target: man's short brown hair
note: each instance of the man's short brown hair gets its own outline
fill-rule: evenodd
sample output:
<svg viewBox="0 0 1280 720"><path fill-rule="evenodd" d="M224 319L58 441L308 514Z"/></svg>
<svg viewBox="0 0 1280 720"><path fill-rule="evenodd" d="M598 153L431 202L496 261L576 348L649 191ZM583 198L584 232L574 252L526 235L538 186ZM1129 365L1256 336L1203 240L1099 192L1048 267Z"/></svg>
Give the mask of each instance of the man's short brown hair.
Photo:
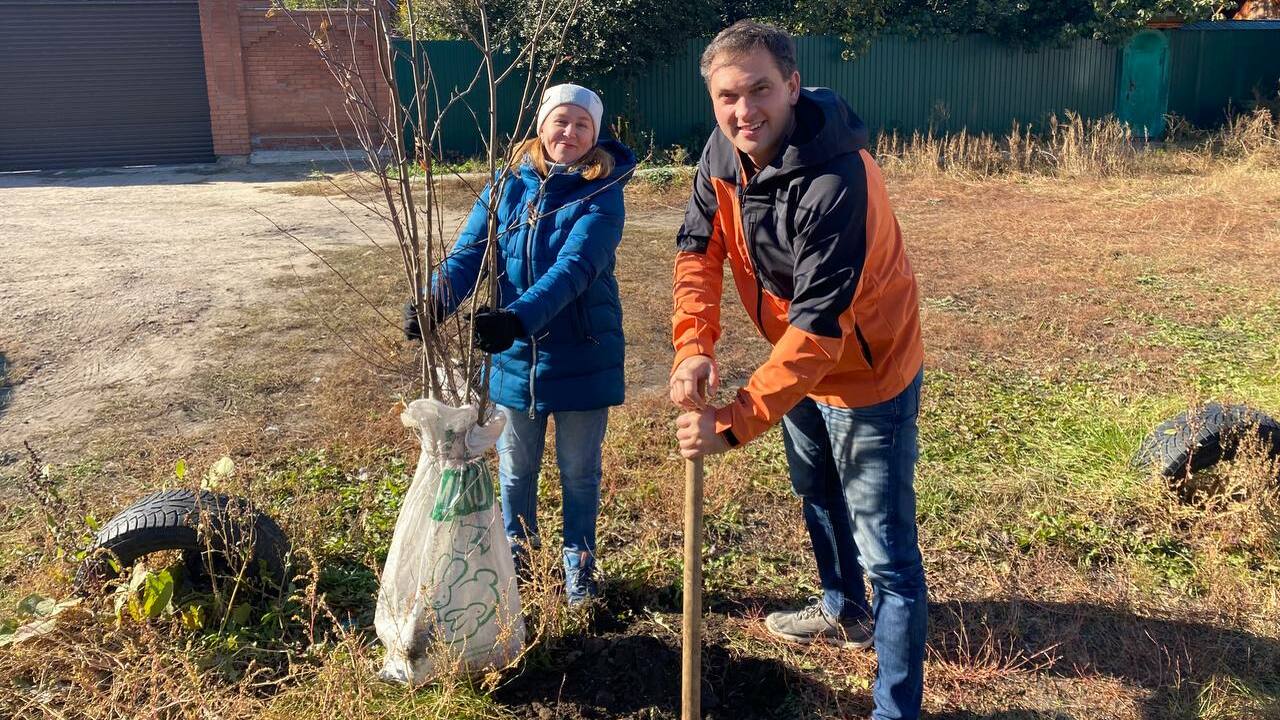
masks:
<svg viewBox="0 0 1280 720"><path fill-rule="evenodd" d="M708 80L713 63L719 55L740 56L761 48L767 50L773 58L784 79L789 77L797 70L795 42L788 33L776 27L752 20L741 20L720 32L705 49L700 59L700 71L704 81Z"/></svg>

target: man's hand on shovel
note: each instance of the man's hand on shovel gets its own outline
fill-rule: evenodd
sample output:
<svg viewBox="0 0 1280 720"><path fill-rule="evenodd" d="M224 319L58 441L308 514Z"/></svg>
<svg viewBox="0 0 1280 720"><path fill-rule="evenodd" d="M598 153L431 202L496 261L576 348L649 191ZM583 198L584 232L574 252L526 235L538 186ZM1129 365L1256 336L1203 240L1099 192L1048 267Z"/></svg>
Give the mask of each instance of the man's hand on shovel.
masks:
<svg viewBox="0 0 1280 720"><path fill-rule="evenodd" d="M694 355L683 360L672 374L669 382L670 396L673 403L686 410L704 410L709 408L709 395L715 392L719 383L718 369L714 359L705 355Z"/></svg>
<svg viewBox="0 0 1280 720"><path fill-rule="evenodd" d="M714 409L710 404L710 395L715 392L719 379L717 366L713 359L704 355L697 355L684 359L676 369L670 380L670 395L673 402L688 411L678 417L676 434L681 455L689 460L723 452L729 449L727 441L715 431Z"/></svg>
<svg viewBox="0 0 1280 720"><path fill-rule="evenodd" d="M725 452L730 449L728 442L721 434L715 431L715 410L709 407L703 410L687 412L680 415L676 420L677 430L676 435L681 455L688 460L699 459L706 456Z"/></svg>

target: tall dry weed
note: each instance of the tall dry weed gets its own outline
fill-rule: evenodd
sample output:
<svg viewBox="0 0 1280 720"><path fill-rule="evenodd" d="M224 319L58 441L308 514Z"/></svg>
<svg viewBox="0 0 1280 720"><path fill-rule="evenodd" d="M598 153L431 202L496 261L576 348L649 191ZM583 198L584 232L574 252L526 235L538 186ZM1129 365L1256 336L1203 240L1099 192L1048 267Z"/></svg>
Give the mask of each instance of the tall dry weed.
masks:
<svg viewBox="0 0 1280 720"><path fill-rule="evenodd" d="M947 134L917 131L907 136L895 130L879 134L874 154L887 170L916 175L935 174L974 179L1011 174L1030 174L1067 178L1090 177L1130 177L1147 169L1151 154L1146 150L1145 138L1137 137L1128 125L1111 116L1095 119L1084 118L1069 110L1061 118L1052 115L1043 130L1016 122L1004 137L964 130ZM1238 116L1202 144L1187 152L1207 158L1223 156L1232 160L1261 161L1269 166L1280 156L1280 127L1269 112L1262 109ZM1175 117L1171 131L1181 143L1190 138L1207 136Z"/></svg>
<svg viewBox="0 0 1280 720"><path fill-rule="evenodd" d="M1203 514L1200 519L1204 537L1217 544L1219 550L1228 553L1245 553L1253 557L1270 557L1280 545L1280 458L1272 457L1269 444L1262 441L1255 431L1245 431L1235 460L1214 468L1202 485L1206 492L1199 498Z"/></svg>
<svg viewBox="0 0 1280 720"><path fill-rule="evenodd" d="M1270 168L1280 167L1280 118L1267 107L1258 107L1250 112L1234 116L1210 137L1206 151L1216 153L1235 160L1248 162L1253 165Z"/></svg>
<svg viewBox="0 0 1280 720"><path fill-rule="evenodd" d="M1069 177L1086 176L1106 177L1132 175L1136 168L1138 155L1132 132L1128 125L1110 116L1095 120L1084 119L1074 112L1068 111L1063 122L1055 116L1050 117L1048 134L1044 141L1044 153L1040 156L1045 159L1052 174Z"/></svg>
<svg viewBox="0 0 1280 720"><path fill-rule="evenodd" d="M944 135L917 131L909 137L894 132L887 134L881 134L877 141L876 155L886 164L898 170L920 174L941 173L964 177L985 177L1005 172L1008 160L997 142L991 135L974 135L965 131Z"/></svg>

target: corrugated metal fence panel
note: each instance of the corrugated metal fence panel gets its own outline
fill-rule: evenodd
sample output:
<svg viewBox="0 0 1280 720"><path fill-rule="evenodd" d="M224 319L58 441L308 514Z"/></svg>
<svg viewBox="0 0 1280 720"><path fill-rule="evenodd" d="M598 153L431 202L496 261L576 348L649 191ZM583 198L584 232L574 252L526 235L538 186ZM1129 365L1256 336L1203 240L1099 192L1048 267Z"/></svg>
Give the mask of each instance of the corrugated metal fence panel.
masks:
<svg viewBox="0 0 1280 720"><path fill-rule="evenodd" d="M448 108L438 129L439 139L433 146L442 149L448 155L472 156L482 154L489 127L489 105L486 74L481 74L470 92L463 93L470 86L482 64L482 55L469 41L432 41L418 43L416 77L413 68L414 50L409 41L397 41L396 86L402 103L414 108L415 87L426 87L428 96L427 123L437 122L442 109ZM517 120L526 77L526 73L514 72L499 86L497 97L499 133L511 133ZM495 57L495 72L500 75L510 64L509 56ZM418 118L414 112L408 119L409 125L416 127ZM535 111L537 98L533 97L534 105L526 111L526 118Z"/></svg>
<svg viewBox="0 0 1280 720"><path fill-rule="evenodd" d="M1200 21L1181 26L1180 31L1225 31L1230 32L1242 30L1280 30L1280 20L1221 20L1219 21Z"/></svg>
<svg viewBox="0 0 1280 720"><path fill-rule="evenodd" d="M1050 114L1060 114L1069 109L1092 119L1113 112L1118 62L1116 47L1093 41L1082 41L1065 48L1050 48L1024 53L980 35L953 39L884 37L876 41L865 55L851 61L841 60L841 43L835 38L801 37L796 45L803 83L830 87L843 95L871 128L893 128L908 132L933 128L939 131L1007 132L1014 120L1041 125Z"/></svg>
<svg viewBox="0 0 1280 720"><path fill-rule="evenodd" d="M1226 117L1229 108L1238 109L1255 99L1255 94L1274 99L1280 86L1280 23L1236 23L1223 23L1221 28L1194 29L1192 25L1172 32L1170 39L1171 71L1169 111L1185 117L1196 126L1212 127L1221 124Z"/></svg>
<svg viewBox="0 0 1280 720"><path fill-rule="evenodd" d="M0 0L0 170L10 170L213 161L213 151L197 0L47 0L43 2Z"/></svg>
<svg viewBox="0 0 1280 720"><path fill-rule="evenodd" d="M1041 125L1049 115L1070 109L1092 119L1113 112L1119 59L1117 47L1084 40L1066 48L1051 48L1029 53L1007 47L980 35L954 39L911 39L888 37L877 40L867 54L850 62L842 59L839 39L824 37L798 38L798 61L804 84L828 86L843 94L871 128L894 128L908 132L926 129L1005 133L1014 120ZM623 138L638 143L637 152L647 151L649 142L662 148L676 143L698 148L714 126L709 99L698 71L698 60L707 40L693 40L640 77L628 80L610 78L592 84L603 97L609 117L626 116ZM479 60L479 54L466 42L427 42L425 46L440 88L466 87ZM464 154L482 150L470 112L454 110L444 119L444 150ZM504 117L503 130L510 129L519 95L519 82L513 79L504 87L499 101ZM412 83L403 71L398 83L403 97L411 96ZM477 114L488 107L483 97L471 103Z"/></svg>
<svg viewBox="0 0 1280 720"><path fill-rule="evenodd" d="M841 42L830 37L806 37L797 39L798 60L804 84L831 87L842 94L872 129L955 131L964 128L974 132L1006 133L1014 121L1043 128L1048 116L1070 110L1090 119L1114 113L1122 55L1120 47L1086 39L1064 47L1025 52L976 35L952 39L884 37L876 40L866 54L852 61L841 60ZM1253 97L1253 88L1274 92L1280 72L1280 30L1262 29L1227 32L1216 30L1184 30L1171 32L1171 84L1168 108L1202 125L1220 121L1229 102L1239 106ZM625 116L630 121L623 138L637 143L637 152L678 143L698 149L714 126L710 103L698 72L698 59L706 40L691 41L642 76L631 80L608 79L591 84L602 94L609 117ZM438 79L465 87L480 57L468 43L427 43ZM458 154L480 151L473 121L457 114L446 121L445 148ZM506 112L512 113L519 85L512 81L503 94Z"/></svg>
<svg viewBox="0 0 1280 720"><path fill-rule="evenodd" d="M583 81L601 94L609 121L628 142L647 142L658 136L667 144L686 139L688 119L695 118L708 132L712 126L707 111L706 94L697 71L696 59L692 65L681 55L676 61L657 66L643 77L632 79L607 78L600 81ZM462 93L471 83L482 61L480 52L468 41L429 41L418 44L418 75L414 75L412 57L413 49L407 41L398 41L397 46L396 80L397 90L403 103L414 108L415 86L422 87L428 64L432 82L428 84L428 122L436 122L441 109L448 106L453 95ZM485 74L481 76L474 88L451 106L440 121L438 149L448 156L476 155L484 152L483 140L488 130L488 101ZM524 124L531 123L538 101L536 89L531 91L530 103L521 119L520 106L527 74L515 71L502 83L497 94L499 133L512 133L518 118ZM703 43L689 43L685 54L695 58ZM496 59L498 74L508 66L511 58L503 56ZM416 126L417 116L409 118L409 125ZM626 116L625 124L616 122L619 116Z"/></svg>
<svg viewBox="0 0 1280 720"><path fill-rule="evenodd" d="M624 139L637 145L635 150L643 155L651 145L661 148L677 144L699 149L715 125L708 95L700 74L698 62L707 40L691 40L652 68L649 72L630 80L607 79L600 84L602 97L608 114L625 116L630 127L622 134Z"/></svg>

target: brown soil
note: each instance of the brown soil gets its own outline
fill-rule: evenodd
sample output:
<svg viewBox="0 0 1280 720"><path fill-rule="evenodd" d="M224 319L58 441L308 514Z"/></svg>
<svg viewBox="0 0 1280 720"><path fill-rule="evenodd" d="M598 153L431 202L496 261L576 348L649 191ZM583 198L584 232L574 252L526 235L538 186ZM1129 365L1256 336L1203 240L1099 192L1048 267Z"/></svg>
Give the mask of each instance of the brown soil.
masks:
<svg viewBox="0 0 1280 720"><path fill-rule="evenodd" d="M156 170L0 176L0 387L0 453L11 459L25 440L34 443L51 462L72 459L89 441L130 434L136 439L170 432L189 433L196 419L184 411L193 380L226 367L232 350L237 364L268 364L271 357L256 343L227 348L224 343L299 295L296 279L327 271L301 244L278 231L272 220L320 252L369 244L341 212L372 228L372 215L344 197L297 191L323 181L297 182L308 175L307 168L161 168ZM109 410L115 424L105 428L97 421Z"/></svg>

